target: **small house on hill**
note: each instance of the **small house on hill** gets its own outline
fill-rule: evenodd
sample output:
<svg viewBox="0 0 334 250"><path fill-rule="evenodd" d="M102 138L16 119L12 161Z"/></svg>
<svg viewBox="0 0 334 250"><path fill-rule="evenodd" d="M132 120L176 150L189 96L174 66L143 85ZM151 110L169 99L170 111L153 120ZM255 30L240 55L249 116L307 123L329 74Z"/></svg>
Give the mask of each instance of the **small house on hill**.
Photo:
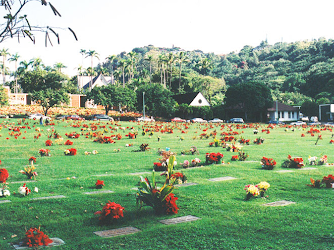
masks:
<svg viewBox="0 0 334 250"><path fill-rule="evenodd" d="M298 107L294 107L278 102L273 102L273 104L271 108L268 108L268 118L271 120L278 120L284 122L295 121L299 119L300 117L299 113L299 109Z"/></svg>
<svg viewBox="0 0 334 250"><path fill-rule="evenodd" d="M197 107L204 106L210 106L210 104L201 92L196 92L192 93L189 93L176 95L172 96L175 101L179 104L183 104L184 103L189 105L190 106L199 106Z"/></svg>

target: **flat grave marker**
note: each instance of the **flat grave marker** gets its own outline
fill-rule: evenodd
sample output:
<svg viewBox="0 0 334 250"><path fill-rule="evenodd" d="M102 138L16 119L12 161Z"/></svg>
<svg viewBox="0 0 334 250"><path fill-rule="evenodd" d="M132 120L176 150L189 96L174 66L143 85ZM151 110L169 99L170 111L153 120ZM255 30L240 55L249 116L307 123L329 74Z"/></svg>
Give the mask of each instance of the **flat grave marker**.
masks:
<svg viewBox="0 0 334 250"><path fill-rule="evenodd" d="M109 230L101 231L94 232L94 234L98 235L98 236L106 238L118 236L125 235L133 234L142 231L138 229L133 227L122 227L124 228L113 229Z"/></svg>
<svg viewBox="0 0 334 250"><path fill-rule="evenodd" d="M86 192L84 194L90 195L93 194L97 194L110 193L114 193L114 191L108 190L102 190L98 191Z"/></svg>
<svg viewBox="0 0 334 250"><path fill-rule="evenodd" d="M307 167L305 168L301 168L297 170L315 170L318 168L312 167Z"/></svg>
<svg viewBox="0 0 334 250"><path fill-rule="evenodd" d="M57 195L55 196L41 197L31 198L31 200L38 200L51 199L66 198L66 196L62 195Z"/></svg>
<svg viewBox="0 0 334 250"><path fill-rule="evenodd" d="M10 184L16 184L23 183L27 183L36 182L36 180L27 180L25 181L18 181L10 182Z"/></svg>
<svg viewBox="0 0 334 250"><path fill-rule="evenodd" d="M282 173L295 172L292 170L279 170L275 172Z"/></svg>
<svg viewBox="0 0 334 250"><path fill-rule="evenodd" d="M62 239L58 238L50 238L53 242L48 245L49 246L51 247L56 246L64 245L65 243ZM13 245L14 249L20 250L23 249L33 249L32 247L24 246L23 247L21 242L20 244Z"/></svg>
<svg viewBox="0 0 334 250"><path fill-rule="evenodd" d="M184 187L189 186L198 185L198 183L181 183L183 184L179 184L173 185L176 187Z"/></svg>
<svg viewBox="0 0 334 250"><path fill-rule="evenodd" d="M286 206L291 204L295 204L296 202L289 201L283 200L279 201L268 203L262 205L267 206L274 206L272 207L281 206Z"/></svg>
<svg viewBox="0 0 334 250"><path fill-rule="evenodd" d="M237 179L235 177L227 176L224 177L221 177L209 179L209 181L215 182L220 181L224 181Z"/></svg>
<svg viewBox="0 0 334 250"><path fill-rule="evenodd" d="M98 177L111 176L115 174L99 174L97 175L92 175Z"/></svg>
<svg viewBox="0 0 334 250"><path fill-rule="evenodd" d="M12 202L9 200L0 200L0 204Z"/></svg>
<svg viewBox="0 0 334 250"><path fill-rule="evenodd" d="M174 224L182 223L186 222L195 221L201 219L201 218L195 216L189 215L185 216L169 219L161 220L160 219L160 223L167 225Z"/></svg>
<svg viewBox="0 0 334 250"><path fill-rule="evenodd" d="M151 174L151 172L139 172L135 173L130 173L127 175L140 175Z"/></svg>

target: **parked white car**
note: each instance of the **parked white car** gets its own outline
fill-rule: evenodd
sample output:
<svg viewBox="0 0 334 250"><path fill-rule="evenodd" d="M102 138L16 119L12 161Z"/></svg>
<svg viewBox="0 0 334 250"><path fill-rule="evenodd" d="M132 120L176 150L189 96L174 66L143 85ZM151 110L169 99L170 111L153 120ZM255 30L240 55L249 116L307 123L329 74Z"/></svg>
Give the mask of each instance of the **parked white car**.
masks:
<svg viewBox="0 0 334 250"><path fill-rule="evenodd" d="M214 119L207 121L210 123L223 123L224 121L218 118L214 118Z"/></svg>
<svg viewBox="0 0 334 250"><path fill-rule="evenodd" d="M298 122L293 122L289 124L292 125L296 125L297 126L306 125L306 122L300 121L296 121Z"/></svg>
<svg viewBox="0 0 334 250"><path fill-rule="evenodd" d="M154 122L155 121L154 118L146 117L147 116L143 117L140 117L135 120L139 121L150 122Z"/></svg>
<svg viewBox="0 0 334 250"><path fill-rule="evenodd" d="M194 118L190 120L192 121L190 122L197 123L205 123L208 121L201 118Z"/></svg>
<svg viewBox="0 0 334 250"><path fill-rule="evenodd" d="M50 120L51 118L47 116L45 116L39 113L34 113L36 114L30 114L28 117L28 119L40 120L41 117L43 117L43 120L47 120L46 119Z"/></svg>

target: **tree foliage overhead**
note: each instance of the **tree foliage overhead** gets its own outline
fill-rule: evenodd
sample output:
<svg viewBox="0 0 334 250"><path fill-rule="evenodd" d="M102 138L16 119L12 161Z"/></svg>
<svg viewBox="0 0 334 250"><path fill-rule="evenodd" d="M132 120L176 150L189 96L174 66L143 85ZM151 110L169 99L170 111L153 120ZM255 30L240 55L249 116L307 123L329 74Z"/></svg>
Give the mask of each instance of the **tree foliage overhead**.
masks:
<svg viewBox="0 0 334 250"><path fill-rule="evenodd" d="M19 43L22 38L28 37L31 41L35 43L35 35L37 32L41 32L45 33L45 47L49 42L52 46L51 36L54 36L58 43L60 43L59 34L57 33L55 28L48 26L44 27L29 22L29 16L26 14L22 14L26 6L31 3L36 2L35 0L1 0L0 10L2 8L3 13L5 13L4 18L0 26L0 43L9 38L17 38ZM44 0L37 0L37 1L44 6L50 6L50 9L55 16L61 17L61 15L55 7L51 3ZM72 29L68 27L69 31L73 34L77 41L76 35Z"/></svg>

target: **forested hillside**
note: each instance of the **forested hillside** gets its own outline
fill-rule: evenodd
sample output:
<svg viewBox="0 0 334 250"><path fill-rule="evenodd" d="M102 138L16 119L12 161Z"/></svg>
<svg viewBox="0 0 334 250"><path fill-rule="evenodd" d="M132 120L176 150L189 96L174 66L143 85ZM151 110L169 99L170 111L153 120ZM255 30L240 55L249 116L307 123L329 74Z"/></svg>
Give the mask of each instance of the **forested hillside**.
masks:
<svg viewBox="0 0 334 250"><path fill-rule="evenodd" d="M264 41L256 47L246 45L238 52L233 52L223 55L216 55L212 53L205 53L199 50L191 51L185 51L178 47L168 48L158 48L151 45L140 48L135 48L129 53L123 52L118 55L108 57L105 62L98 66L96 70L114 76L115 81L119 84L124 84L130 87L137 87L145 83L160 83L175 93L182 93L200 91L210 100L213 106L223 101L225 91L228 87L239 83L250 82L263 83L271 89L273 97L287 104L301 105L306 100L312 99L318 103L328 103L333 101L334 87L334 41L321 38L317 40L288 43L278 43L271 45Z"/></svg>

